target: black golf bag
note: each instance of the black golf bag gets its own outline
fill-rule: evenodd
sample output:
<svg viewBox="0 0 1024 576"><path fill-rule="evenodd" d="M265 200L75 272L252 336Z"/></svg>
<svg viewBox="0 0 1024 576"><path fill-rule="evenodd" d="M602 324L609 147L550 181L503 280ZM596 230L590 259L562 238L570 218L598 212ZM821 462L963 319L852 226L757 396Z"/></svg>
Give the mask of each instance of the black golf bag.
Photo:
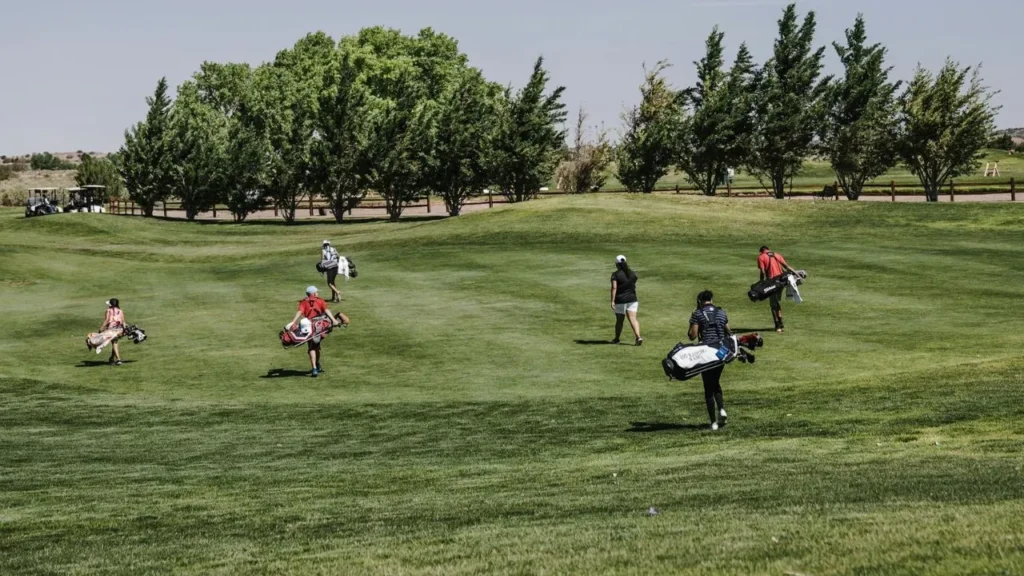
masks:
<svg viewBox="0 0 1024 576"><path fill-rule="evenodd" d="M757 302L766 300L776 293L781 293L789 285L788 276L784 274L774 278L765 280L752 285L747 294L752 302Z"/></svg>
<svg viewBox="0 0 1024 576"><path fill-rule="evenodd" d="M676 345L662 362L662 366L665 373L670 379L684 381L691 379L702 373L725 365L737 359L744 363L754 363L756 357L743 348L754 350L763 346L763 340L759 334L750 334L739 337L729 336L718 342L688 345L681 343Z"/></svg>
<svg viewBox="0 0 1024 576"><path fill-rule="evenodd" d="M802 270L798 270L793 273L785 273L774 278L765 280L752 285L748 292L748 296L752 302L757 302L766 300L776 293L782 293L791 283L791 278L798 286L802 285L807 278L807 273Z"/></svg>

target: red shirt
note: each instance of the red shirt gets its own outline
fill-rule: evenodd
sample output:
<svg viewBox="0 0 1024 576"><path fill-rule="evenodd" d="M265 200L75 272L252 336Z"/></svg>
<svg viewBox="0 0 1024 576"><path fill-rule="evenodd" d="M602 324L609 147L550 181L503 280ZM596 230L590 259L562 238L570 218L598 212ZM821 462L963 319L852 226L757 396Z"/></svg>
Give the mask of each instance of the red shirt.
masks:
<svg viewBox="0 0 1024 576"><path fill-rule="evenodd" d="M327 304L323 299L314 296L310 298L304 299L299 302L299 310L307 319L313 319L326 313L327 309Z"/></svg>
<svg viewBox="0 0 1024 576"><path fill-rule="evenodd" d="M768 278L774 278L784 274L783 264L787 264L784 258L780 253L764 252L758 256L758 266L760 271Z"/></svg>

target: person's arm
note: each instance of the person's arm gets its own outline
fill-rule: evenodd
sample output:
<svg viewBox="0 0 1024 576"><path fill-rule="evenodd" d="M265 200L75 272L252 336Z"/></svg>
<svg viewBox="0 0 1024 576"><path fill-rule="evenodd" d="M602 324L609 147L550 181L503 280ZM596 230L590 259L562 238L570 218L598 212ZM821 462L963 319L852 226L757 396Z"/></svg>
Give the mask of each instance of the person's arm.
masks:
<svg viewBox="0 0 1024 576"><path fill-rule="evenodd" d="M611 282L611 307L614 311L615 307L615 302L617 295L617 281L613 278Z"/></svg>
<svg viewBox="0 0 1024 576"><path fill-rule="evenodd" d="M699 334L699 328L697 324L691 323L689 327L688 336L691 341L696 340Z"/></svg>
<svg viewBox="0 0 1024 576"><path fill-rule="evenodd" d="M292 321L288 324L288 328L290 329L294 327L297 322L299 321L302 316L302 313L300 309L296 314Z"/></svg>
<svg viewBox="0 0 1024 576"><path fill-rule="evenodd" d="M760 275L760 281L766 280L767 268L759 256L758 262L758 266Z"/></svg>

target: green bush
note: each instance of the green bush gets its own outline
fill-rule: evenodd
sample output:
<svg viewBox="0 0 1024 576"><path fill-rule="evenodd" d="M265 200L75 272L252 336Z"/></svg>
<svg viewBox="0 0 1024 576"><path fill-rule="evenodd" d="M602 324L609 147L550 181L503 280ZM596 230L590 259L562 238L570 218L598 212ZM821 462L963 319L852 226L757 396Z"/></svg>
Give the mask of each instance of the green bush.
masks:
<svg viewBox="0 0 1024 576"><path fill-rule="evenodd" d="M0 167L0 181L2 181L10 179L14 173L14 170L12 166L3 163Z"/></svg>
<svg viewBox="0 0 1024 576"><path fill-rule="evenodd" d="M23 206L27 200L28 196L27 190L18 188L19 189L10 189L0 191L0 206L8 207L17 206Z"/></svg>
<svg viewBox="0 0 1024 576"><path fill-rule="evenodd" d="M48 152L43 152L45 153L32 155L30 163L32 170L66 170L75 169L75 165L60 158Z"/></svg>

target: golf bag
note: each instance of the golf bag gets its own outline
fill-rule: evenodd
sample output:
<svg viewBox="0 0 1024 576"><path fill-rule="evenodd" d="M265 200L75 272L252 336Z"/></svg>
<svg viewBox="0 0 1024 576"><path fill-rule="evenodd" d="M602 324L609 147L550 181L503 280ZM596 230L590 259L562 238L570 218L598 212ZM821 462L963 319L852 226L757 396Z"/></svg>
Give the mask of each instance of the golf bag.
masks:
<svg viewBox="0 0 1024 576"><path fill-rule="evenodd" d="M790 283L790 278L793 277L797 285L802 285L808 276L805 271L800 270L793 274L788 273L753 284L747 294L749 298L752 302L758 302L766 300L775 294L783 292Z"/></svg>
<svg viewBox="0 0 1024 576"><path fill-rule="evenodd" d="M110 329L97 333L90 333L86 339L87 349L91 350L95 350L99 355L105 347L123 338L130 338L135 344L139 344L147 339L145 332L141 329L134 325L129 325Z"/></svg>
<svg viewBox="0 0 1024 576"><path fill-rule="evenodd" d="M358 272L354 263L352 260L346 257L341 257L336 267L338 268L339 274L345 276L346 278L358 278ZM325 266L323 262L318 262L316 265L316 270L322 275L326 273L329 267Z"/></svg>
<svg viewBox="0 0 1024 576"><path fill-rule="evenodd" d="M285 348L292 348L297 347L312 341L319 342L333 331L334 327L330 317L326 315L321 315L311 320L303 318L292 330L287 326L279 333L279 337L282 344ZM334 317L340 321L341 319L340 314ZM345 327L344 323L340 327Z"/></svg>
<svg viewBox="0 0 1024 576"><path fill-rule="evenodd" d="M757 333L738 337L734 336L729 336L718 342L687 345L679 342L661 363L666 376L673 380L685 381L691 379L700 374L727 364L737 359L744 363L754 363L756 357L746 350L754 350L763 346L763 338Z"/></svg>

